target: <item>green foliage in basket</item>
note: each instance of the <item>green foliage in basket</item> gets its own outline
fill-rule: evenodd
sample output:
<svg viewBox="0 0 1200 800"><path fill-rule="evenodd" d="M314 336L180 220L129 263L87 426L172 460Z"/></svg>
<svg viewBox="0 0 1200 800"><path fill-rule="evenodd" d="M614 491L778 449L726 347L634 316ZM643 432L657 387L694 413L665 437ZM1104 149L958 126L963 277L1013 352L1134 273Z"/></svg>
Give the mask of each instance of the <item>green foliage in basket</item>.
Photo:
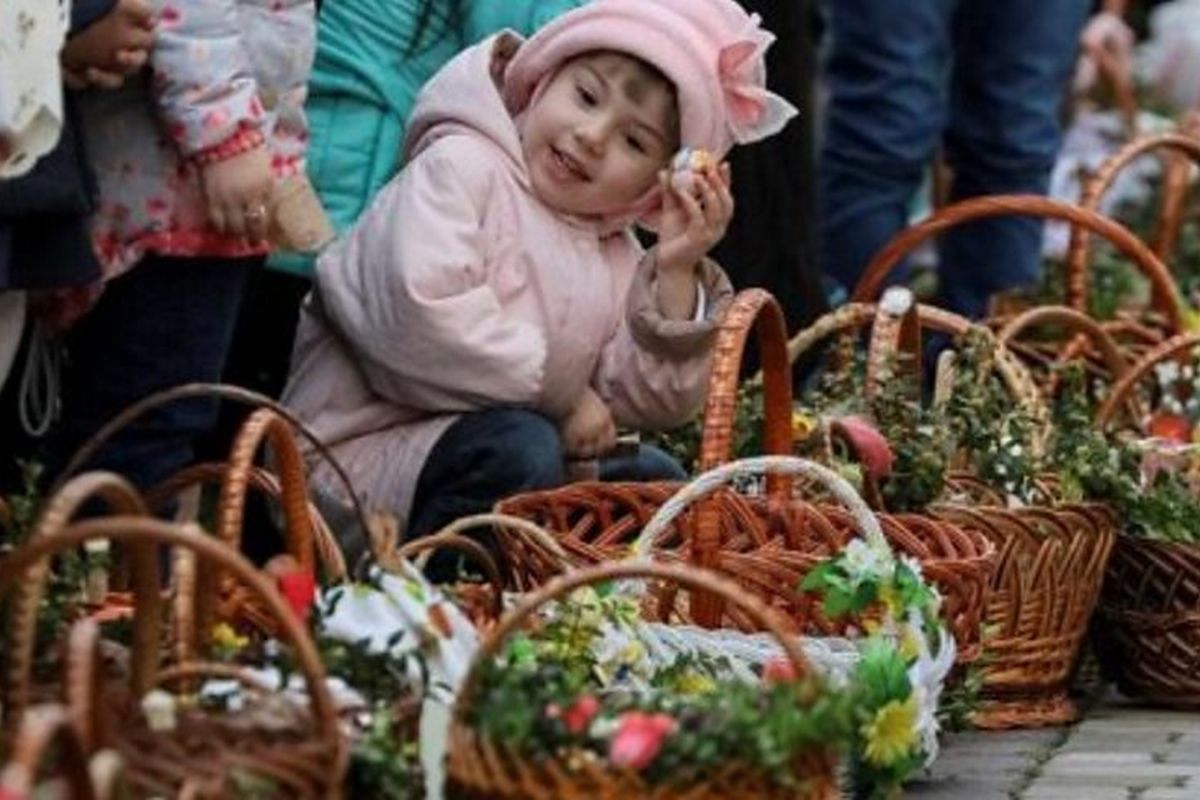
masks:
<svg viewBox="0 0 1200 800"><path fill-rule="evenodd" d="M887 508L899 512L923 509L943 492L953 443L949 436L950 429L939 422L938 415L921 403L919 381L912 379L913 371L904 364L908 356L901 354L895 363L885 368L880 377L877 392L867 412L892 448L894 457L891 475L884 482L881 489Z"/></svg>
<svg viewBox="0 0 1200 800"><path fill-rule="evenodd" d="M606 587L577 590L532 629L512 637L497 658L485 665L479 691L467 719L483 737L506 744L531 758L555 758L568 769L602 763L639 772L648 782L687 784L731 763L755 766L783 786L794 786L804 779L794 771L798 755L832 745L859 748L853 779L866 796L886 797L925 760L920 716L928 711L908 675L909 664L895 640L882 634L865 640L862 660L847 686L833 687L808 676L797 679L790 663L777 658L766 665L756 683L737 679L725 658L690 654L656 665L636 635L634 601Z"/></svg>
<svg viewBox="0 0 1200 800"><path fill-rule="evenodd" d="M53 561L37 617L35 653L39 659L53 655L67 628L77 617L84 595L89 569L101 567L104 556L97 554L87 554L82 550L61 553ZM9 513L7 521L0 519L0 557L25 543L33 533L44 499L41 492L43 466L35 462L21 462L22 490L3 499ZM0 652L6 651L2 641L5 634L4 626L0 631ZM6 605L0 611L6 620L8 612Z"/></svg>
<svg viewBox="0 0 1200 800"><path fill-rule="evenodd" d="M733 437L733 459L762 454L764 414L763 407L763 387L761 376L742 382L738 389ZM697 417L686 424L672 431L649 433L644 436L646 442L662 449L673 457L691 474L696 471L701 442L703 425L701 417Z"/></svg>

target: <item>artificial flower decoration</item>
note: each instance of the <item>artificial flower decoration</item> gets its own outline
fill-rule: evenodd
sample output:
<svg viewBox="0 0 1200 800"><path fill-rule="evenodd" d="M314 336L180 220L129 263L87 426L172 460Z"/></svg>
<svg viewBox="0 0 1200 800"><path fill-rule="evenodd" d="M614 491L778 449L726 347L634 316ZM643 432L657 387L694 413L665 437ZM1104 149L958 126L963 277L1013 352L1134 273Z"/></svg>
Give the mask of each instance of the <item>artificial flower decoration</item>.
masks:
<svg viewBox="0 0 1200 800"><path fill-rule="evenodd" d="M664 714L647 714L636 710L624 714L619 718L617 731L611 740L609 758L614 765L638 771L644 769L651 763L661 750L665 739L676 729L677 725L674 719Z"/></svg>
<svg viewBox="0 0 1200 800"><path fill-rule="evenodd" d="M878 711L870 721L864 725L862 733L866 742L864 753L867 760L877 766L888 766L904 758L911 753L918 742L917 725L919 714L918 698L914 695L903 701L891 701Z"/></svg>

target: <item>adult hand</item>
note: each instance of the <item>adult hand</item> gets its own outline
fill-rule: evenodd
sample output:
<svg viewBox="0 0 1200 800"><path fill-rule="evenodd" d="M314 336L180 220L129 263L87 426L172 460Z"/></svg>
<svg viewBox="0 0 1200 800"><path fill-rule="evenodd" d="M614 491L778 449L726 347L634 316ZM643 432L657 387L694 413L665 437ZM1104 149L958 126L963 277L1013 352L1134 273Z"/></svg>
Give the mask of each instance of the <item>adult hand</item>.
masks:
<svg viewBox="0 0 1200 800"><path fill-rule="evenodd" d="M1130 75L1132 71L1135 35L1123 18L1111 12L1105 11L1091 17L1083 29L1080 39L1082 53L1076 72L1075 84L1078 91L1086 91L1094 84L1098 76L1097 58L1104 58L1122 75Z"/></svg>
<svg viewBox="0 0 1200 800"><path fill-rule="evenodd" d="M270 210L269 203L273 186L273 180L268 153L264 145L228 158L207 164L202 168L201 177L211 224L219 231L228 235L246 239L253 243L266 242Z"/></svg>
<svg viewBox="0 0 1200 800"><path fill-rule="evenodd" d="M561 424L560 430L566 455L576 458L593 458L601 456L612 450L616 443L616 427L610 410L596 392L589 387L584 392L572 413Z"/></svg>

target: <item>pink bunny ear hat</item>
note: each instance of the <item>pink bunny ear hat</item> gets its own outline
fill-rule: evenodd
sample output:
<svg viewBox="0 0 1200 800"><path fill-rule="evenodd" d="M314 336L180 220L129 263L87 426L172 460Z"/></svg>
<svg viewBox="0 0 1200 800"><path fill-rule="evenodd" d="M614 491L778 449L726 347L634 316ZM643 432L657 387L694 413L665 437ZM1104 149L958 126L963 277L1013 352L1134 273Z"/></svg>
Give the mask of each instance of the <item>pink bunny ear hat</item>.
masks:
<svg viewBox="0 0 1200 800"><path fill-rule="evenodd" d="M540 82L567 60L591 51L614 51L629 54L656 67L675 84L678 98L682 146L708 150L720 158L735 144L750 143L777 133L797 111L791 104L765 89L766 72L764 54L776 37L761 27L760 16L747 14L734 0L595 0L554 20L522 45L505 71L503 89L505 101L512 114L521 113L528 105Z"/></svg>

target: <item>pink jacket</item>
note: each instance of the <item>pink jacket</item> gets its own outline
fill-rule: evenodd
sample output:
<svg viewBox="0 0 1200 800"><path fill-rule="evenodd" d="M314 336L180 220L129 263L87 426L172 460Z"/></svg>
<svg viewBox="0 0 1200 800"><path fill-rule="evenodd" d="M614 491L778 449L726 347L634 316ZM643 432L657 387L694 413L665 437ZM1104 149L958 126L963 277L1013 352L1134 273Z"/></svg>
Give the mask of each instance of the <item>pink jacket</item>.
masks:
<svg viewBox="0 0 1200 800"><path fill-rule="evenodd" d="M616 220L600 225L554 214L532 195L516 128L491 77L503 66L493 60L495 37L461 54L437 75L421 94L410 125L407 167L385 187L354 228L324 253L317 263L314 290L303 310L285 401L332 446L368 507L407 516L419 474L432 446L461 413L501 406L531 407L555 419L565 416L590 384L610 405L619 426L646 430L681 424L699 409L703 399L716 320L733 293L722 271L712 263L704 266L707 312L703 321L668 321L658 312L650 264L626 223ZM314 478L325 490L341 494L322 466L314 462Z"/></svg>

